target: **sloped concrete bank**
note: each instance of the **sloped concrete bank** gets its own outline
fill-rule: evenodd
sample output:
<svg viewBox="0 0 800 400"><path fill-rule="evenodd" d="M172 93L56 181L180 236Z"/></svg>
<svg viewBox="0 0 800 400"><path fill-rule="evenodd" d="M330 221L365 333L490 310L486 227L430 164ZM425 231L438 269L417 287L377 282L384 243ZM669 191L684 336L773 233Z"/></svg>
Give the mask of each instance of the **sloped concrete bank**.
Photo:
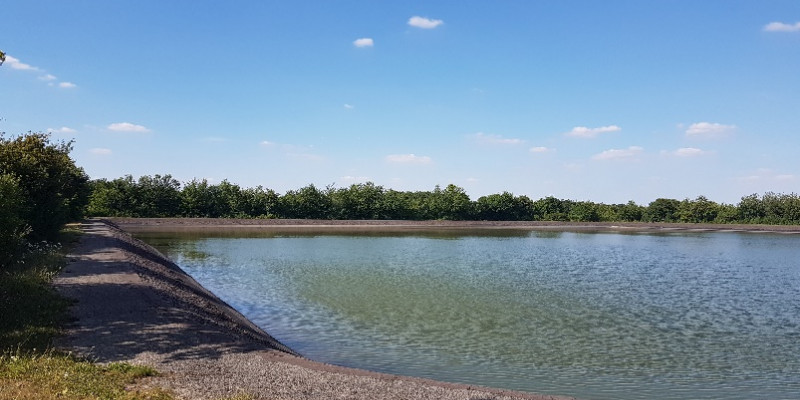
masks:
<svg viewBox="0 0 800 400"><path fill-rule="evenodd" d="M91 220L81 224L84 235L70 258L70 262L53 283L57 290L75 301L71 311L74 318L59 346L101 362L125 361L153 366L164 374L146 381L146 385L170 388L185 399L212 399L244 393L259 399L495 399L567 399L563 397L530 394L384 374L317 363L297 355L200 285L159 252L107 221Z"/></svg>

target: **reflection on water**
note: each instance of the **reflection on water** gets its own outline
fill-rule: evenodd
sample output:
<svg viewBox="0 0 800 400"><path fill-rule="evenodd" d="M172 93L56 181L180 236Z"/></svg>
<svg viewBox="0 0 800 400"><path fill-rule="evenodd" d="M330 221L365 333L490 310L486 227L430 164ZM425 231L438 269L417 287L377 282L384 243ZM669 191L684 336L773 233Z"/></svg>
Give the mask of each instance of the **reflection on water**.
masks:
<svg viewBox="0 0 800 400"><path fill-rule="evenodd" d="M515 231L511 234L358 235L280 235L252 238L207 238L158 235L142 237L180 264L189 274L284 343L313 359L337 364L415 376L592 399L800 398L800 236L706 233L662 235Z"/></svg>

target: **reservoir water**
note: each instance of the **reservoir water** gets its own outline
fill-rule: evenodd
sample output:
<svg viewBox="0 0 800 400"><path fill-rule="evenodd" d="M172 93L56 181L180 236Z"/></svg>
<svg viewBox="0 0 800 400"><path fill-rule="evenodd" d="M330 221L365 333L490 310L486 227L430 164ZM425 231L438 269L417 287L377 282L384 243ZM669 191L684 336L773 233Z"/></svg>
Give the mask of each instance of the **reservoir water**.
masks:
<svg viewBox="0 0 800 400"><path fill-rule="evenodd" d="M329 363L391 373L587 399L800 399L800 235L757 234L724 232L649 234L593 233L540 231L478 231L420 232L405 234L311 234L243 231L225 235L146 233L136 235L175 261L196 280L289 347L310 358Z"/></svg>

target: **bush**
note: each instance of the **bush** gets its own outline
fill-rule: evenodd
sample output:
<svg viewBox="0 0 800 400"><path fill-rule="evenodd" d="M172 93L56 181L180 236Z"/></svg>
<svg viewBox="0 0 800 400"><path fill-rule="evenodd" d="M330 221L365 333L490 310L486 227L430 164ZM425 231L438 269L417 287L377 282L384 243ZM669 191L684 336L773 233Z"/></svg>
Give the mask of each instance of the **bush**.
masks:
<svg viewBox="0 0 800 400"><path fill-rule="evenodd" d="M10 263L21 255L25 238L29 231L28 227L21 216L23 197L16 179L8 174L0 174L0 228L0 261L0 269L7 267Z"/></svg>
<svg viewBox="0 0 800 400"><path fill-rule="evenodd" d="M57 237L60 229L65 223L82 218L89 195L88 178L84 171L75 165L69 154L72 149L72 142L50 143L50 135L41 133L30 133L11 139L0 135L0 174L11 176L17 183L22 200L16 199L15 203L19 205L18 215L30 228L30 240L51 240Z"/></svg>

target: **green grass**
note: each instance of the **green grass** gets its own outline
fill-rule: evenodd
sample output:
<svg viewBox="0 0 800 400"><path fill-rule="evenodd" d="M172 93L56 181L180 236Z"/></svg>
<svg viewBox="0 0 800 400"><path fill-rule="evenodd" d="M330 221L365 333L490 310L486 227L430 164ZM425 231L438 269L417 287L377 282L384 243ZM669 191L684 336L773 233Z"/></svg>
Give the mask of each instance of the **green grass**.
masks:
<svg viewBox="0 0 800 400"><path fill-rule="evenodd" d="M139 379L158 374L152 368L120 363L101 365L78 359L66 354L50 351L46 351L41 354L7 355L0 356L0 399L109 399L132 400L170 400L174 398L170 392L160 389L150 389L132 390L127 388Z"/></svg>
<svg viewBox="0 0 800 400"><path fill-rule="evenodd" d="M58 334L60 326L66 321L67 309L69 301L58 295L49 284L65 263L61 248L49 245L40 247L27 255L17 264L0 271L0 307L3 311L0 315L0 353L15 352L33 352L51 347L53 338Z"/></svg>

